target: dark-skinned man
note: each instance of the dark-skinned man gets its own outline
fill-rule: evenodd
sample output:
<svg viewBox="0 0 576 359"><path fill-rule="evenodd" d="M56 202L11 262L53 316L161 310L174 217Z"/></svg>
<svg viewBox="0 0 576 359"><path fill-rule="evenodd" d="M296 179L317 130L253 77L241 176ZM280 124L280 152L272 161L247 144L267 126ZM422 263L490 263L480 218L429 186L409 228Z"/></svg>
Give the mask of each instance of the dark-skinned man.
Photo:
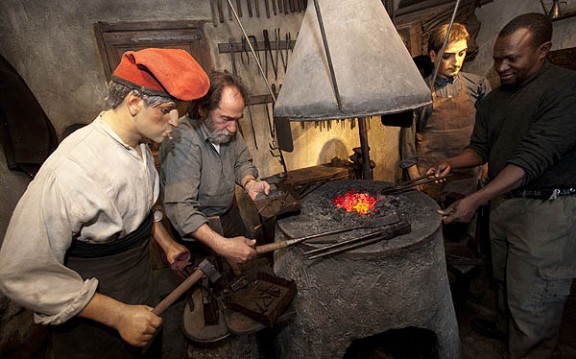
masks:
<svg viewBox="0 0 576 359"><path fill-rule="evenodd" d="M478 206L491 203L490 234L494 278L498 285L498 323L477 322L476 328L493 337L508 338L508 357L513 358L551 358L557 338L564 305L569 294L572 281L576 274L576 164L576 72L560 68L549 63L546 58L551 47L552 25L549 18L541 14L524 14L510 21L499 33L493 49L494 67L500 79L501 87L489 94L479 109L470 145L459 155L448 159L436 167L435 176L444 177L451 169L470 167L488 163L490 182L484 187L441 211L444 224L470 221Z"/></svg>

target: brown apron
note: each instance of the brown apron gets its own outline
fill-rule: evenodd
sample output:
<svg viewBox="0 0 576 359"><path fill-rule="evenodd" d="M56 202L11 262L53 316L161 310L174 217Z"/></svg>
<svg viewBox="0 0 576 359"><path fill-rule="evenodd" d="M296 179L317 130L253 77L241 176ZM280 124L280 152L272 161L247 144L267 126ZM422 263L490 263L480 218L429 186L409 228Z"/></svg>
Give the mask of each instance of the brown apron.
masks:
<svg viewBox="0 0 576 359"><path fill-rule="evenodd" d="M80 274L83 279L97 278L99 282L97 292L106 295L126 304L154 304L149 247L149 241L151 228L154 216L150 215L136 230L120 240L107 244L98 244L76 243L70 248L65 265ZM141 356L142 349L130 345L123 340L116 330L91 320L78 317L74 317L62 325L52 327L53 352L55 358L135 358Z"/></svg>
<svg viewBox="0 0 576 359"><path fill-rule="evenodd" d="M432 166L441 162L450 157L460 154L469 143L475 122L475 107L473 102L467 94L464 87L461 83L457 95L450 97L439 97L433 91L433 110L422 130L416 133L417 151L419 155L419 167L420 173L424 173ZM474 192L477 188L480 171L480 167L464 170L467 176L454 176L449 178L441 184L432 184L426 187L426 192L436 200L449 193L453 193L464 196Z"/></svg>

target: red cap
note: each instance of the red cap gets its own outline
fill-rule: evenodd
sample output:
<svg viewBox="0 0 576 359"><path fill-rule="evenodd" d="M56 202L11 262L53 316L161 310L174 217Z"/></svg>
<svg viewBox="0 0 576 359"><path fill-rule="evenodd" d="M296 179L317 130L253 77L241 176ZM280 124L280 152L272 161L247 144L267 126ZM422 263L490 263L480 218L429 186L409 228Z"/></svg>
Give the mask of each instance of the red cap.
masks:
<svg viewBox="0 0 576 359"><path fill-rule="evenodd" d="M194 58L187 51L180 49L169 49L150 48L137 51L128 51L124 53L120 62L113 74L113 80L122 84L138 89L147 94L152 95L170 96L183 101L189 101L197 99L205 95L208 91L210 85L208 76Z"/></svg>

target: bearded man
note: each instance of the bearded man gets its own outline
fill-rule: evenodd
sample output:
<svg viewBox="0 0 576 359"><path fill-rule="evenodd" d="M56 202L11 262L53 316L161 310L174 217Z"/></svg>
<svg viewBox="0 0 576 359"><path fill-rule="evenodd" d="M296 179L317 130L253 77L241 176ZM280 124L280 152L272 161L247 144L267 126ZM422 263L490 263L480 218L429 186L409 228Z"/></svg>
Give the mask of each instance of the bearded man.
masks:
<svg viewBox="0 0 576 359"><path fill-rule="evenodd" d="M242 118L246 102L247 92L243 85L233 75L223 72L213 72L210 76L210 88L207 94L195 102L188 118L184 118L178 131L174 131L174 139L168 143L163 143L160 150L161 172L161 179L163 186L163 201L164 209L174 228L183 239L191 238L206 245L219 255L233 262L244 262L256 256L254 248L255 240L246 238L246 230L238 209L234 204L235 185L240 185L253 200L261 192L268 194L271 186L265 181L259 181L257 168L253 164L251 155L241 134L237 133L238 127L238 120ZM210 228L208 217L218 216L222 225L223 236Z"/></svg>

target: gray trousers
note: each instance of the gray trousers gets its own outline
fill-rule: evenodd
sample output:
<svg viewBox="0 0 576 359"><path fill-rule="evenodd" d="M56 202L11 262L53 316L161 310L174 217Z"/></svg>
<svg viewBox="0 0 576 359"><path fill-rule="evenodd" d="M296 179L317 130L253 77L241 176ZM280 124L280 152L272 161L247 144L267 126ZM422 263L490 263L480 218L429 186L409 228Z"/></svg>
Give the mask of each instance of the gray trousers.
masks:
<svg viewBox="0 0 576 359"><path fill-rule="evenodd" d="M571 283L576 274L576 196L566 196L551 200L516 198L511 199L499 198L492 201L490 219L490 232L493 272L498 287L498 324L504 333L509 333L508 353L510 358L535 358L542 359L551 358L555 347L565 302L570 293Z"/></svg>

